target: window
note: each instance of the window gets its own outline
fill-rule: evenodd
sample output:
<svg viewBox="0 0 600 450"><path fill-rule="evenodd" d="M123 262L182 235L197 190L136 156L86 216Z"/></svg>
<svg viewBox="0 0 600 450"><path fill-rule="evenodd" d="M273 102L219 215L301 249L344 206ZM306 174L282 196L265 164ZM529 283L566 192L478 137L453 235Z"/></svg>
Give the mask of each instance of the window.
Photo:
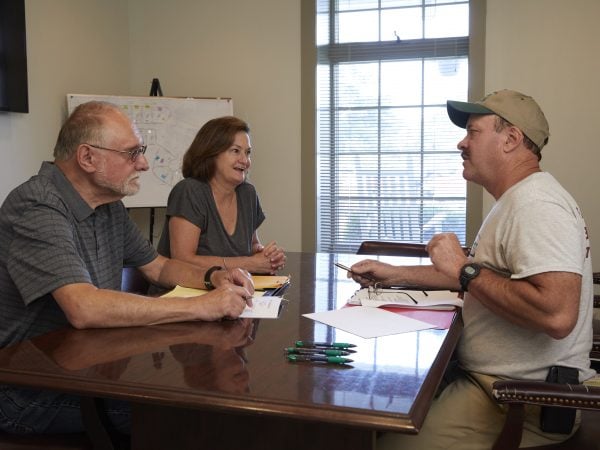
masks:
<svg viewBox="0 0 600 450"><path fill-rule="evenodd" d="M462 160L455 146L465 133L451 123L446 114L446 99L467 100L469 52L469 2L448 0L316 0L317 64L316 94L317 249L323 252L355 252L362 240L394 240L412 242L426 242L437 232L455 232L463 245L466 238L466 183L462 176Z"/></svg>

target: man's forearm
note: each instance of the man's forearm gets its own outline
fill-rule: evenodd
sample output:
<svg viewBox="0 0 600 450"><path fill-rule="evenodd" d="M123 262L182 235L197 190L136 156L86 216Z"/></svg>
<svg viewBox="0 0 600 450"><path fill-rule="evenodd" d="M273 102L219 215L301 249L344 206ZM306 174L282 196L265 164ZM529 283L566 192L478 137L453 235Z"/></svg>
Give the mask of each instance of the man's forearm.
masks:
<svg viewBox="0 0 600 450"><path fill-rule="evenodd" d="M199 303L193 299L175 298L152 298L124 292L103 289L99 289L90 284L84 283L79 283L64 286L54 291L53 295L72 326L79 329L120 327L127 326L139 326L155 324L196 320L215 320L218 316L211 308L212 293L202 296L203 301Z"/></svg>
<svg viewBox="0 0 600 450"><path fill-rule="evenodd" d="M159 275L159 282L162 286L169 287L173 287L176 285L180 285L188 287L203 289L205 288L204 279L206 272L206 268L205 268L181 261L172 259L167 259L164 263Z"/></svg>
<svg viewBox="0 0 600 450"><path fill-rule="evenodd" d="M456 290L461 289L458 280L453 279L437 271L433 265L425 266L398 266L394 272L387 281L393 285L414 285L425 286L433 288L441 288L451 290Z"/></svg>

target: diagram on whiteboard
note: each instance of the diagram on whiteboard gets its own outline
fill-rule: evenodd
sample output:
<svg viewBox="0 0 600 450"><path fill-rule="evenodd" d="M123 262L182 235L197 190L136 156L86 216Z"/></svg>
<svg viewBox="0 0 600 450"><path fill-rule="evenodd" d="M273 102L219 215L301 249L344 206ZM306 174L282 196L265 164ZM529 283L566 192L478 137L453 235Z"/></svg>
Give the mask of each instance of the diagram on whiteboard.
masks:
<svg viewBox="0 0 600 450"><path fill-rule="evenodd" d="M146 158L150 169L141 175L141 189L136 195L124 198L123 201L127 207L157 207L166 206L171 188L182 179L181 170L182 158L201 126L210 119L233 114L233 103L231 99L182 98L164 97L136 97L68 94L67 99L69 114L79 104L92 100L108 101L119 106L122 110L137 126L147 147Z"/></svg>

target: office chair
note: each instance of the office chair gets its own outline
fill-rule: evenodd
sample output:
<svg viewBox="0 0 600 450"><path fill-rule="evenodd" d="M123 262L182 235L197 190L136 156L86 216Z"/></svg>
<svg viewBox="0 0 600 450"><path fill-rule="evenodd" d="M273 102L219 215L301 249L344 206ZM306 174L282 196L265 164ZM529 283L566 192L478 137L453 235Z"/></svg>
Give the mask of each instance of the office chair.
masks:
<svg viewBox="0 0 600 450"><path fill-rule="evenodd" d="M394 256L419 257L428 257L425 244L417 243L397 242L375 241L363 241L356 253L361 254L383 255Z"/></svg>
<svg viewBox="0 0 600 450"><path fill-rule="evenodd" d="M138 269L134 267L124 267L122 271L121 291L145 295L147 295L150 284Z"/></svg>
<svg viewBox="0 0 600 450"><path fill-rule="evenodd" d="M426 249L426 244L417 243L382 241L363 241L356 253L361 254L383 255L392 256L417 257L429 257L428 253ZM469 248L462 248L467 256L469 252Z"/></svg>
<svg viewBox="0 0 600 450"><path fill-rule="evenodd" d="M562 408L576 408L581 410L581 423L580 427L573 436L564 442L528 448L534 450L600 450L600 429L597 425L600 420L600 387L581 385L567 385L536 381L508 380L496 381L493 386L493 395L497 402L509 405L507 417L503 429L492 450L506 450L517 449L521 440L525 404L530 404L542 406L554 406ZM600 330L595 328L593 346L590 355L592 362L592 367L599 371L600 353ZM594 295L594 307L597 311L600 304L600 295ZM600 272L595 272L593 278L595 285L600 285Z"/></svg>
<svg viewBox="0 0 600 450"><path fill-rule="evenodd" d="M600 446L600 429L597 424L600 419L600 387L581 385L567 385L536 381L504 380L494 382L492 394L498 403L508 404L509 408L503 430L491 450L505 450L518 449L521 439L525 412L524 411L525 404L530 404L542 406L554 406L562 408L576 408L581 410L581 423L579 428L572 437L561 443L532 447L527 448L531 450L598 450Z"/></svg>

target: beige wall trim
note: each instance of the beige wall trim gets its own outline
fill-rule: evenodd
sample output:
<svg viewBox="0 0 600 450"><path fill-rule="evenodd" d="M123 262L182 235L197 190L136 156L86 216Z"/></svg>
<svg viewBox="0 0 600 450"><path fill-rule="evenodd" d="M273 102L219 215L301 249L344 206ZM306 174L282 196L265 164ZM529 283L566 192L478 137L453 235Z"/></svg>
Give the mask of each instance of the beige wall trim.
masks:
<svg viewBox="0 0 600 450"><path fill-rule="evenodd" d="M315 22L316 6L314 0L302 0L301 5L301 180L302 236L301 243L303 251L312 252L316 250L316 163L315 98L316 56Z"/></svg>

